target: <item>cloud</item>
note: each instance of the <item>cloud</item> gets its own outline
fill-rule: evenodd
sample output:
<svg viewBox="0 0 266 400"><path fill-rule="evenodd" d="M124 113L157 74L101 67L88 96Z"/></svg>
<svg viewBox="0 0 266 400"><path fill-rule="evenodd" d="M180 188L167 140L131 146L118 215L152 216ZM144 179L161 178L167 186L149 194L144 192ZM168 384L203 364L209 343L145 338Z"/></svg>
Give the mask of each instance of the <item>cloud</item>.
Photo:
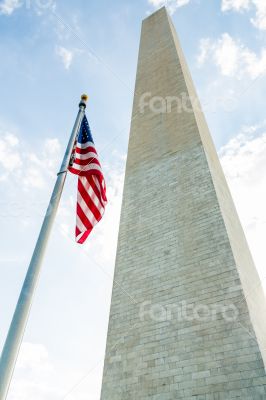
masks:
<svg viewBox="0 0 266 400"><path fill-rule="evenodd" d="M241 12L246 11L253 9L255 9L255 18L251 18L250 20L253 25L257 28L261 30L266 30L266 4L265 0L222 0L222 4L221 7L223 12L234 10L233 11Z"/></svg>
<svg viewBox="0 0 266 400"><path fill-rule="evenodd" d="M0 138L0 164L4 172L0 177L0 181L7 178L8 174L22 166L22 162L19 150L19 141L17 137L12 133L6 132Z"/></svg>
<svg viewBox="0 0 266 400"><path fill-rule="evenodd" d="M44 188L46 185L47 179L54 175L59 164L59 156L61 153L61 147L58 139L53 139L47 138L44 142L42 149L39 153L32 152L29 145L21 142L17 136L9 132L0 132L0 165L2 171L0 175L0 182L9 182L14 185L18 184L24 189L39 188L37 189Z"/></svg>
<svg viewBox="0 0 266 400"><path fill-rule="evenodd" d="M216 41L209 38L200 40L200 51L197 60L199 65L203 65L206 61L211 59L218 68L219 68L222 75L230 77L234 77L240 79L244 77L248 77L252 79L256 79L259 76L266 73L266 48L261 49L260 55L258 54L248 48L239 40L233 39L228 33L224 33Z"/></svg>
<svg viewBox="0 0 266 400"><path fill-rule="evenodd" d="M256 8L256 14L255 18L252 18L251 21L255 27L261 30L266 30L266 4L265 0L253 0L253 2Z"/></svg>
<svg viewBox="0 0 266 400"><path fill-rule="evenodd" d="M62 362L52 357L44 345L38 343L24 342L21 347L18 358L13 378L11 384L8 397L9 400L44 400L67 399L84 400L89 398L94 399L99 398L99 390L102 373L102 362L95 363L90 372L84 375L84 371L76 369L73 362L70 368L65 367Z"/></svg>
<svg viewBox="0 0 266 400"><path fill-rule="evenodd" d="M21 350L19 355L17 364L17 368L24 369L29 369L33 370L41 366L41 369L47 371L54 371L49 361L48 352L44 345L40 344L36 344L24 342L21 348Z"/></svg>
<svg viewBox="0 0 266 400"><path fill-rule="evenodd" d="M266 156L266 120L260 124L255 126L243 127L240 133L229 141L225 146L220 149L219 154L222 165L229 184L230 189L251 248L255 263L260 274L264 279L264 286L266 289L265 256L265 249L266 221L265 211L266 197Z"/></svg>
<svg viewBox="0 0 266 400"><path fill-rule="evenodd" d="M170 14L172 15L177 9L190 3L190 0L148 0L149 2L149 4L153 5L155 9L162 7L162 6L166 6Z"/></svg>
<svg viewBox="0 0 266 400"><path fill-rule="evenodd" d="M20 172L22 182L24 189L36 188L38 189L45 188L50 178L55 176L56 170L59 166L61 150L61 146L57 138L52 139L48 138L44 142L43 149L39 154L37 153L26 151L23 155L24 162L23 163L23 168Z"/></svg>
<svg viewBox="0 0 266 400"><path fill-rule="evenodd" d="M27 342L22 344L15 371L14 379L11 384L9 396L10 400L25 400L37 398L41 400L46 399L51 399L56 398L59 394L55 388L56 388L53 377L54 377L55 369L51 361L46 347L42 344L38 344Z"/></svg>
<svg viewBox="0 0 266 400"><path fill-rule="evenodd" d="M214 62L220 69L222 74L226 76L233 76L237 71L239 61L239 57L240 49L238 44L231 38L229 34L225 33L222 37L217 40L206 39L202 39L200 43L200 53L198 57L198 62L200 65L204 64L207 59L211 56Z"/></svg>
<svg viewBox="0 0 266 400"><path fill-rule="evenodd" d="M52 0L2 0L0 4L0 14L9 16L9 15L13 14L13 12L24 5L26 9L31 9L31 8L35 11L37 15L41 15L48 10L53 11L55 11L56 7L56 3Z"/></svg>
<svg viewBox="0 0 266 400"><path fill-rule="evenodd" d="M222 10L223 12L231 10L240 11L248 10L250 6L250 0L222 0Z"/></svg>
<svg viewBox="0 0 266 400"><path fill-rule="evenodd" d="M23 4L24 3L20 0L3 0L0 4L0 14L5 15L11 15L16 9L20 8Z"/></svg>
<svg viewBox="0 0 266 400"><path fill-rule="evenodd" d="M32 151L30 144L19 139L16 135L9 133L0 133L0 189L2 194L1 199L1 222L3 226L9 221L16 220L16 228L24 230L29 229L29 225L33 226L38 223L43 217L48 204L50 192L56 178L56 174L60 166L61 155L61 147L58 140L48 138L40 143L36 143L36 152Z"/></svg>
<svg viewBox="0 0 266 400"><path fill-rule="evenodd" d="M41 172L39 169L32 167L28 167L28 168L26 171L25 178L24 176L23 183L24 187L29 188L42 188L45 186L43 177Z"/></svg>
<svg viewBox="0 0 266 400"><path fill-rule="evenodd" d="M60 46L57 46L56 49L56 54L58 55L62 62L65 69L68 70L70 67L72 63L73 59L73 52L72 52L64 47Z"/></svg>
<svg viewBox="0 0 266 400"><path fill-rule="evenodd" d="M62 399L66 398L70 399L74 398L69 391L71 382L78 382L83 371L77 370L72 364L70 369L64 367L56 358L52 358L47 349L43 344L36 343L24 342L21 347L13 378L11 384L8 397L9 400L49 400ZM89 377L86 387L83 386L79 394L75 388L75 400L85 400L89 395L96 397L99 391L100 371L96 370Z"/></svg>

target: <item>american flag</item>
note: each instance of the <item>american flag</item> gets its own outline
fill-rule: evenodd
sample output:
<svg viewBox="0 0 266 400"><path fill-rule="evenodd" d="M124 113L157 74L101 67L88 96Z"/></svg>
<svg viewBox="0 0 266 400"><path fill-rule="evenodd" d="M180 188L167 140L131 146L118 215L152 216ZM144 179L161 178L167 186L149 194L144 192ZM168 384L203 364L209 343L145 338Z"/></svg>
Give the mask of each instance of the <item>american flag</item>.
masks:
<svg viewBox="0 0 266 400"><path fill-rule="evenodd" d="M79 243L84 243L93 228L101 219L104 213L105 207L107 203L106 192L106 186L101 167L95 147L88 122L86 116L84 116L81 125L76 144L72 156L72 161L68 169L74 174L78 175L77 211L76 220L76 241Z"/></svg>

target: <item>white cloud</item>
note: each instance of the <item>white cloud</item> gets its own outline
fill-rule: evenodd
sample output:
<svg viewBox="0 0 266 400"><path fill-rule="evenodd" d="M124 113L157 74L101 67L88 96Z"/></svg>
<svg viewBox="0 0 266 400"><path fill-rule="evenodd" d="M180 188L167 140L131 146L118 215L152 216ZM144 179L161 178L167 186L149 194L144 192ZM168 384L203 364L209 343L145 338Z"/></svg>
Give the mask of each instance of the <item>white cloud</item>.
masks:
<svg viewBox="0 0 266 400"><path fill-rule="evenodd" d="M73 52L72 52L64 47L60 46L57 46L56 49L56 53L59 57L61 60L63 64L65 69L69 69L72 63L73 59Z"/></svg>
<svg viewBox="0 0 266 400"><path fill-rule="evenodd" d="M256 7L256 14L255 18L252 18L251 21L254 25L257 28L261 30L266 30L266 4L265 0L253 0L253 2Z"/></svg>
<svg viewBox="0 0 266 400"><path fill-rule="evenodd" d="M254 79L266 73L266 48L263 48L259 54L257 54L245 46L241 41L233 39L228 33L223 33L219 39L213 40L208 38L200 40L200 49L198 57L198 63L200 66L211 59L220 70L222 75L230 77L234 77L240 79L246 76L252 79Z"/></svg>
<svg viewBox="0 0 266 400"><path fill-rule="evenodd" d="M21 167L22 162L18 147L19 141L17 137L11 133L6 132L0 136L0 163L2 166L3 171L4 169L4 174L1 175L0 180L2 180L7 177L9 173Z"/></svg>
<svg viewBox="0 0 266 400"><path fill-rule="evenodd" d="M2 172L0 176L0 182L7 181L9 177L11 183L14 184L19 183L24 189L37 188L44 188L48 177L54 176L59 163L59 157L61 149L58 139L45 139L42 150L38 153L34 153L29 150L29 144L21 143L18 137L12 133L6 132L0 132L0 164Z"/></svg>
<svg viewBox="0 0 266 400"><path fill-rule="evenodd" d="M262 278L264 278L264 286L266 289L265 256L266 214L265 215L266 194L266 156L266 120L260 125L248 127L243 127L241 132L234 138L229 141L219 152L221 162L223 167L240 217L250 245L257 268Z"/></svg>
<svg viewBox="0 0 266 400"><path fill-rule="evenodd" d="M84 376L84 371L77 370L72 364L70 369L64 367L61 362L51 357L46 347L42 344L37 344L28 342L22 344L19 354L13 378L11 384L8 397L9 400L45 400L66 399L84 400L89 398L94 399L98 398L102 371L98 364L101 366L102 362L95 363L90 372Z"/></svg>
<svg viewBox="0 0 266 400"><path fill-rule="evenodd" d="M168 10L171 15L180 7L181 7L190 3L190 0L148 0L151 5L153 5L156 9L162 7L162 6L166 6Z"/></svg>
<svg viewBox="0 0 266 400"><path fill-rule="evenodd" d="M44 183L44 179L40 170L36 168L32 167L29 167L26 171L26 172L25 176L23 180L23 184L25 188L43 188L45 184Z"/></svg>
<svg viewBox="0 0 266 400"><path fill-rule="evenodd" d="M18 145L19 144L19 140L15 135L11 133L7 133L5 136L6 141L9 145L13 147Z"/></svg>
<svg viewBox="0 0 266 400"><path fill-rule="evenodd" d="M224 34L221 39L219 39L217 44L214 49L214 58L217 65L221 70L222 74L226 76L233 76L238 72L238 68L241 56L241 48L228 34Z"/></svg>
<svg viewBox="0 0 266 400"><path fill-rule="evenodd" d="M88 398L96 398L99 391L101 376L101 370L95 368L86 378L86 386L82 385L80 389L78 384L72 392L71 381L73 385L79 383L81 377L84 377L84 372L77 370L72 365L70 369L62 367L62 363L51 357L46 347L42 344L38 344L27 342L22 344L19 354L15 370L14 376L11 383L8 399L13 400L42 400L69 399L84 400Z"/></svg>
<svg viewBox="0 0 266 400"><path fill-rule="evenodd" d="M20 0L3 0L0 4L0 14L7 15L11 15L14 11L22 6L23 2Z"/></svg>
<svg viewBox="0 0 266 400"><path fill-rule="evenodd" d="M226 11L233 10L240 11L247 10L250 6L250 0L222 0L222 11Z"/></svg>
<svg viewBox="0 0 266 400"><path fill-rule="evenodd" d="M12 14L16 10L24 5L26 9L33 9L36 13L37 15L41 15L49 10L51 11L55 11L56 7L56 3L52 0L44 0L46 1L41 0L37 1L38 0L0 0L1 1L0 6L0 14L8 16Z"/></svg>
<svg viewBox="0 0 266 400"><path fill-rule="evenodd" d="M198 61L199 65L204 64L209 58L211 56L216 65L220 68L223 75L230 76L234 75L236 73L239 61L239 45L231 38L229 34L225 33L217 41L207 38L200 40L200 52L198 56Z"/></svg>
<svg viewBox="0 0 266 400"><path fill-rule="evenodd" d="M251 18L250 20L255 27L261 30L266 30L266 1L264 0L222 0L222 5L221 7L223 12L229 11L231 10L239 12L247 11L253 9L255 9L255 18Z"/></svg>
<svg viewBox="0 0 266 400"><path fill-rule="evenodd" d="M55 176L56 168L60 168L59 167L61 147L59 142L57 138L51 139L47 138L44 142L43 149L39 154L31 152L27 152L23 153L23 157L24 161L23 163L24 167L20 172L22 182L24 189L35 188L39 189L45 187L47 183L47 179Z"/></svg>
<svg viewBox="0 0 266 400"><path fill-rule="evenodd" d="M56 398L59 394L55 388L53 376L54 376L54 367L49 357L48 352L44 345L26 342L22 344L15 371L14 379L11 384L9 396L10 400L27 400L37 398L41 400Z"/></svg>
<svg viewBox="0 0 266 400"><path fill-rule="evenodd" d="M91 372L86 378L86 382L81 382L84 377L84 371L81 371L72 365L71 368L67 368L50 355L47 349L43 344L26 342L22 344L19 354L18 359L8 395L8 399L13 400L49 400L62 399L66 398L70 400L84 400L88 398L98 398L101 376L101 370L98 366L93 368Z"/></svg>
<svg viewBox="0 0 266 400"><path fill-rule="evenodd" d="M209 53L211 48L212 48L212 42L210 38L204 38L200 40L199 51L197 58L198 65L203 65L207 59Z"/></svg>
<svg viewBox="0 0 266 400"><path fill-rule="evenodd" d="M53 369L49 361L48 352L44 345L40 344L36 344L24 342L21 347L19 355L17 364L17 368L24 369L28 368L30 369L34 369L41 366L41 370L52 371Z"/></svg>

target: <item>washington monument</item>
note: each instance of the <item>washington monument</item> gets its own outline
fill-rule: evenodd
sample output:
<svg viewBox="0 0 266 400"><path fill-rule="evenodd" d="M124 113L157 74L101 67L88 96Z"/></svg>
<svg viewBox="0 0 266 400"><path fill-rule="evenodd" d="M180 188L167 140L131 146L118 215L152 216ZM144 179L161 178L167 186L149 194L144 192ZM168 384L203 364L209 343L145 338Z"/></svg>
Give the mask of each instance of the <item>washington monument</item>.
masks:
<svg viewBox="0 0 266 400"><path fill-rule="evenodd" d="M197 400L266 399L266 314L265 297L214 146L175 30L166 9L162 8L143 21L139 54L121 216L102 388L101 400L160 400L193 399Z"/></svg>

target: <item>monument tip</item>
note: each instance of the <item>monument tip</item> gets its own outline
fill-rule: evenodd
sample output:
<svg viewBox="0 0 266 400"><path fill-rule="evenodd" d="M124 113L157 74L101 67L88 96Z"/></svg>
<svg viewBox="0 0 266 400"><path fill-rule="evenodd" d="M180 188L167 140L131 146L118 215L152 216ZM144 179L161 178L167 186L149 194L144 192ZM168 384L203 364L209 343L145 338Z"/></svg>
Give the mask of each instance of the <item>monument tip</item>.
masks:
<svg viewBox="0 0 266 400"><path fill-rule="evenodd" d="M153 12L145 18L144 19L143 21L147 20L152 17L156 16L156 15L161 13L163 12L168 15L167 7L164 5Z"/></svg>

